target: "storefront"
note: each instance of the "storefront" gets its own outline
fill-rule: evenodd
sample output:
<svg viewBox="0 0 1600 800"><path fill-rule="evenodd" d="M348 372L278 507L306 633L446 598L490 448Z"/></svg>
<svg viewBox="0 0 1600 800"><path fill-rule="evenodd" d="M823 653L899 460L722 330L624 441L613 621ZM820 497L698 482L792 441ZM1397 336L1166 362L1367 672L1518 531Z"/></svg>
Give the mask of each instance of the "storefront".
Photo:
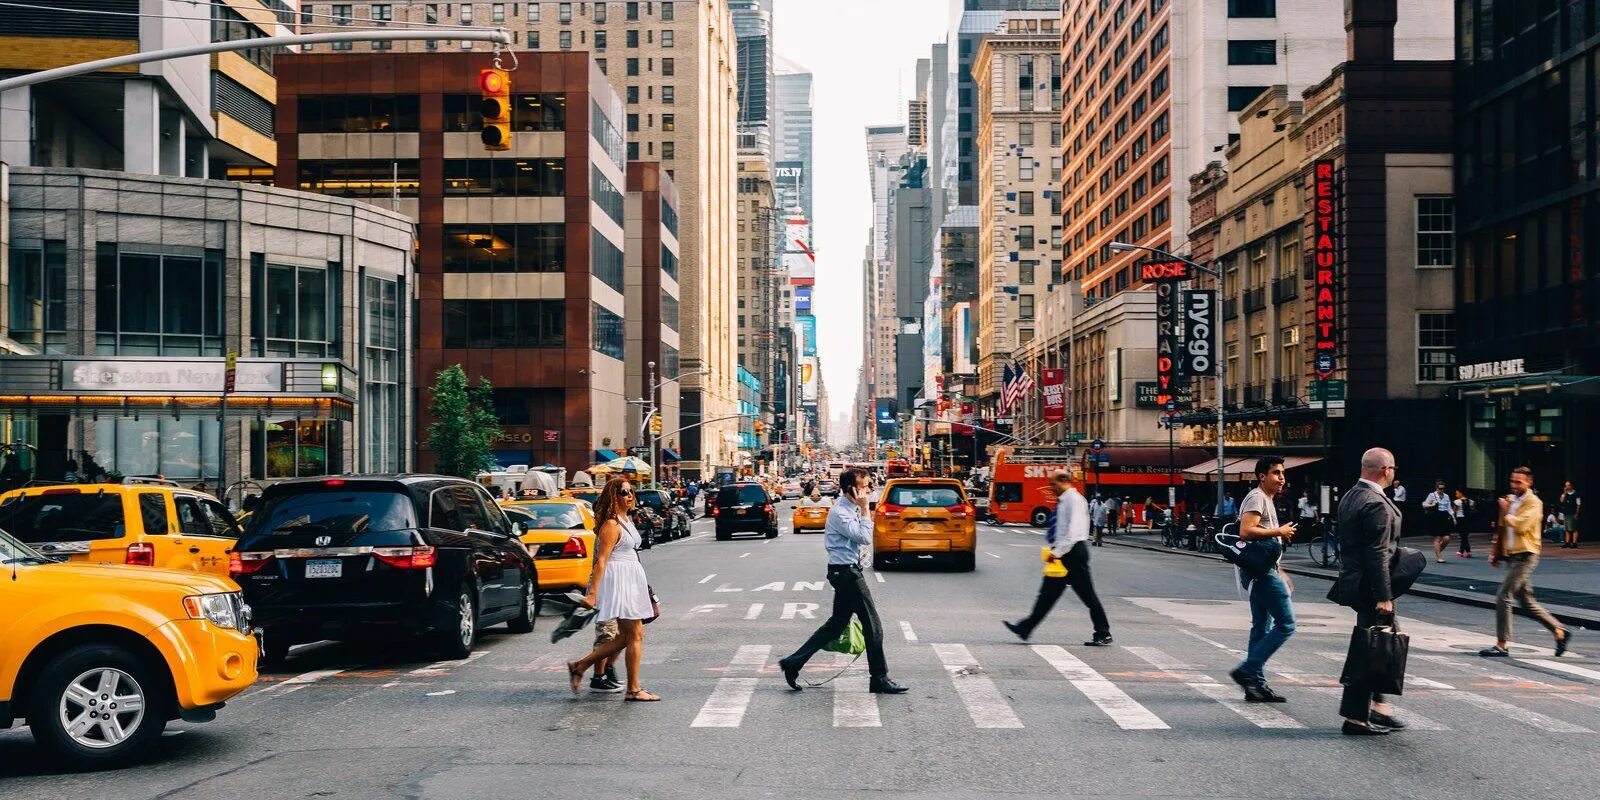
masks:
<svg viewBox="0 0 1600 800"><path fill-rule="evenodd" d="M1564 481L1572 481L1581 491L1589 482L1584 479L1600 473L1600 459L1592 446L1600 432L1595 419L1600 413L1600 377L1550 373L1526 373L1521 359L1462 366L1454 390L1465 406L1464 467L1465 488L1480 493L1504 492L1511 470L1521 465L1533 469L1535 487L1548 497L1558 493Z"/></svg>

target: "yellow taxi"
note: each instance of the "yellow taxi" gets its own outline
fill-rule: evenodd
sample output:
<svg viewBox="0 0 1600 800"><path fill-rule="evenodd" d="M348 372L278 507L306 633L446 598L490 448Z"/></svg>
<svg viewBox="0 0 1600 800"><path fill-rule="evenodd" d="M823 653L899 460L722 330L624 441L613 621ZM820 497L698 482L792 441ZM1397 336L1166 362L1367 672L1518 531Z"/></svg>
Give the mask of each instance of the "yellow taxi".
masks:
<svg viewBox="0 0 1600 800"><path fill-rule="evenodd" d="M596 501L600 493L600 488L585 486L573 487L562 490L562 496L564 497L582 500L591 505Z"/></svg>
<svg viewBox="0 0 1600 800"><path fill-rule="evenodd" d="M970 571L975 568L976 540L976 514L961 483L953 479L927 478L895 478L887 481L872 512L874 524L874 566L878 568L925 560L942 560L950 562L960 571Z"/></svg>
<svg viewBox="0 0 1600 800"><path fill-rule="evenodd" d="M793 528L795 532L810 530L815 530L819 531L824 529L832 501L827 498L821 498L814 503L807 495L800 500L793 512Z"/></svg>
<svg viewBox="0 0 1600 800"><path fill-rule="evenodd" d="M216 498L203 492L161 485L130 483L32 486L0 495L0 528L43 554L77 563L116 564L186 570L228 577L229 554L241 531L239 523Z"/></svg>
<svg viewBox="0 0 1600 800"><path fill-rule="evenodd" d="M508 501L501 506L512 522L521 525L521 539L533 553L540 592L564 591L587 588L593 568L596 521L589 503L573 498L553 498L549 499Z"/></svg>
<svg viewBox="0 0 1600 800"><path fill-rule="evenodd" d="M76 766L95 768L123 765L138 758L158 742L168 721L179 718L191 722L210 721L225 702L251 685L257 677L258 642L251 634L250 613L237 586L226 579L192 571L57 561L0 531L0 607L7 611L0 615L0 729L24 719L38 744Z"/></svg>

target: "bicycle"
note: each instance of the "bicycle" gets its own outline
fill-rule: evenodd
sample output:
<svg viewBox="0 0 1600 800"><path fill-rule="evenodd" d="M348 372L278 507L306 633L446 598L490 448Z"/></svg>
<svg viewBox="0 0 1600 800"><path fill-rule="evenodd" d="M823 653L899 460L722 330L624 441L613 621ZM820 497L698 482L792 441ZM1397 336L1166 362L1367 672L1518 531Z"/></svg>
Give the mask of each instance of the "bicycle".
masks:
<svg viewBox="0 0 1600 800"><path fill-rule="evenodd" d="M1336 522L1329 520L1319 535L1307 543L1308 553L1312 561L1320 567L1337 569L1341 567L1342 557L1337 536Z"/></svg>

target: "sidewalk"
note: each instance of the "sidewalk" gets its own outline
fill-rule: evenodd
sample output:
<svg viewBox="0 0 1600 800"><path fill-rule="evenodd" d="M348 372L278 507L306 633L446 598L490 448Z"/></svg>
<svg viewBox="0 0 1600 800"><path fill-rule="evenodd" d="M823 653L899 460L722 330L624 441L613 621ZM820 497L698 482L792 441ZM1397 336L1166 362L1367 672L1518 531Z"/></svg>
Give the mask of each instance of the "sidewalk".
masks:
<svg viewBox="0 0 1600 800"><path fill-rule="evenodd" d="M1600 544L1591 542L1576 550L1565 550L1547 544L1533 578L1536 594L1541 604L1564 622L1591 628L1600 628ZM1503 571L1488 565L1488 538L1485 534L1476 545L1473 559L1463 559L1455 557L1455 541L1446 551L1446 564L1433 563L1431 538L1411 537L1402 539L1402 545L1420 550L1429 558L1428 568L1409 593L1414 595L1492 608ZM1164 547L1161 534L1139 531L1105 536L1105 543L1217 560L1222 560L1219 555ZM1337 575L1336 571L1312 563L1305 544L1296 544L1287 551L1283 560L1284 568L1292 574L1331 579Z"/></svg>

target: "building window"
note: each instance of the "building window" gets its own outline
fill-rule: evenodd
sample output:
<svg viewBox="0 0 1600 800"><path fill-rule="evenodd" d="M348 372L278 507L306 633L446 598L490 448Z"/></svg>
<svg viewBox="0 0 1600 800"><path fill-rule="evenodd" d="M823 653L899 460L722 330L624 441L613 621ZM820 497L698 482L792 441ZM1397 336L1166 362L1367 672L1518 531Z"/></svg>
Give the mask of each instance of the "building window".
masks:
<svg viewBox="0 0 1600 800"><path fill-rule="evenodd" d="M630 29L625 32L625 36L626 46L629 48L639 48L639 33L637 29Z"/></svg>
<svg viewBox="0 0 1600 800"><path fill-rule="evenodd" d="M444 194L448 197L456 196L560 197L565 193L565 159L453 159L443 161Z"/></svg>
<svg viewBox="0 0 1600 800"><path fill-rule="evenodd" d="M506 18L506 7L504 3L495 3L491 5L491 21L503 23Z"/></svg>
<svg viewBox="0 0 1600 800"><path fill-rule="evenodd" d="M1276 0L1228 0L1228 17L1233 18L1271 18L1276 16Z"/></svg>
<svg viewBox="0 0 1600 800"><path fill-rule="evenodd" d="M443 347L449 349L561 347L565 344L565 300L444 300L442 306L443 319L442 330Z"/></svg>
<svg viewBox="0 0 1600 800"><path fill-rule="evenodd" d="M532 2L527 4L527 20L531 23L536 23L540 22L541 14L541 9L542 3L538 2Z"/></svg>
<svg viewBox="0 0 1600 800"><path fill-rule="evenodd" d="M621 360L625 354L625 324L622 317L597 303L592 303L593 325L593 349L602 354Z"/></svg>
<svg viewBox="0 0 1600 800"><path fill-rule="evenodd" d="M667 247L664 243L661 247L661 266L663 273L671 277L676 281L678 279L679 267L679 257Z"/></svg>
<svg viewBox="0 0 1600 800"><path fill-rule="evenodd" d="M660 20L669 22L675 20L675 12L674 3L669 0L660 3Z"/></svg>
<svg viewBox="0 0 1600 800"><path fill-rule="evenodd" d="M540 47L540 32L536 30L529 30L526 34L526 48L535 50ZM536 5L529 8L537 9Z"/></svg>
<svg viewBox="0 0 1600 800"><path fill-rule="evenodd" d="M675 131L675 114L662 114L661 119L661 129L666 132L670 132Z"/></svg>
<svg viewBox="0 0 1600 800"><path fill-rule="evenodd" d="M624 253L596 228L591 228L591 250L592 274L603 283L620 293L624 292Z"/></svg>
<svg viewBox="0 0 1600 800"><path fill-rule="evenodd" d="M675 58L667 57L661 59L661 74L668 77L675 76Z"/></svg>
<svg viewBox="0 0 1600 800"><path fill-rule="evenodd" d="M1454 315L1450 312L1419 312L1417 316L1418 382L1438 382L1452 380L1455 363L1456 329Z"/></svg>
<svg viewBox="0 0 1600 800"><path fill-rule="evenodd" d="M1448 267L1454 264L1454 207L1453 196L1423 196L1416 198L1416 237L1417 263L1418 267Z"/></svg>
<svg viewBox="0 0 1600 800"><path fill-rule="evenodd" d="M675 160L675 142L669 140L661 142L661 158L664 160Z"/></svg>
<svg viewBox="0 0 1600 800"><path fill-rule="evenodd" d="M381 198L417 196L419 183L419 162L415 160L375 160L304 160L299 163L299 188L304 191L343 197L368 197Z"/></svg>
<svg viewBox="0 0 1600 800"><path fill-rule="evenodd" d="M298 129L300 133L378 133L415 132L419 130L420 102L418 94L399 95L303 95L298 98Z"/></svg>
<svg viewBox="0 0 1600 800"><path fill-rule="evenodd" d="M640 3L629 0L625 5L625 16L627 21L637 21L640 19L639 14L639 9Z"/></svg>
<svg viewBox="0 0 1600 800"><path fill-rule="evenodd" d="M9 334L19 342L31 345L46 353L65 352L67 327L66 320L66 251L64 241L49 241L38 247L27 248L13 245L10 253Z"/></svg>
<svg viewBox="0 0 1600 800"><path fill-rule="evenodd" d="M336 282L333 271L326 268L271 264L265 267L263 293L257 296L265 339L263 346L258 335L258 350L262 355L274 357L325 357L333 350L333 312L335 305Z"/></svg>
<svg viewBox="0 0 1600 800"><path fill-rule="evenodd" d="M474 8L473 3L462 3L461 10L460 21L462 25L471 25L474 21Z"/></svg>
<svg viewBox="0 0 1600 800"><path fill-rule="evenodd" d="M605 52L607 45L607 31L596 31L594 34L594 49L598 52Z"/></svg>
<svg viewBox="0 0 1600 800"><path fill-rule="evenodd" d="M622 194L601 170L598 164L591 164L591 198L595 204L599 206L606 215L619 225L623 225L624 201Z"/></svg>
<svg viewBox="0 0 1600 800"><path fill-rule="evenodd" d="M638 85L630 85L626 87L626 102L632 104L638 104L640 98Z"/></svg>
<svg viewBox="0 0 1600 800"><path fill-rule="evenodd" d="M639 143L636 141L629 141L627 144L627 154L628 160L633 161L640 159L639 148Z"/></svg>
<svg viewBox="0 0 1600 800"><path fill-rule="evenodd" d="M442 270L447 273L561 273L566 265L565 225L561 223L476 224L446 224L442 230Z"/></svg>
<svg viewBox="0 0 1600 800"><path fill-rule="evenodd" d="M512 126L514 130L528 132L565 130L566 112L566 96L562 94L545 93L513 94L512 101ZM478 95L450 94L443 97L444 132L475 132L481 129L480 99Z"/></svg>
<svg viewBox="0 0 1600 800"><path fill-rule="evenodd" d="M591 101L591 129L592 135L604 153L619 167L624 167L624 149L625 137L616 128L612 121L601 108L597 101ZM616 220L621 224L620 215Z"/></svg>
<svg viewBox="0 0 1600 800"><path fill-rule="evenodd" d="M1034 179L1034 163L1032 159L1025 157L1019 161L1018 179L1022 181L1030 181Z"/></svg>
<svg viewBox="0 0 1600 800"><path fill-rule="evenodd" d="M572 46L572 35L570 30L562 30L558 32L558 45L561 50L570 50Z"/></svg>
<svg viewBox="0 0 1600 800"><path fill-rule="evenodd" d="M663 199L661 203L661 215L662 225L676 238L679 234L679 217L676 209Z"/></svg>
<svg viewBox="0 0 1600 800"><path fill-rule="evenodd" d="M662 48L670 48L674 47L674 31L670 30L662 30L660 39Z"/></svg>
<svg viewBox="0 0 1600 800"><path fill-rule="evenodd" d="M363 394L364 471L379 473L399 472L401 468L400 455L403 440L401 426L403 410L400 404L399 386L402 367L399 355L399 315L398 282L367 276L365 283L366 345Z"/></svg>
<svg viewBox="0 0 1600 800"><path fill-rule="evenodd" d="M661 101L665 104L675 104L675 87L671 85L661 86Z"/></svg>
<svg viewBox="0 0 1600 800"><path fill-rule="evenodd" d="M1229 40L1228 45L1228 65L1272 65L1277 63L1277 42L1273 40Z"/></svg>
<svg viewBox="0 0 1600 800"><path fill-rule="evenodd" d="M1159 98L1164 95L1168 88L1170 79L1168 70L1165 67L1152 78L1150 89L1148 93L1149 98L1152 103Z"/></svg>
<svg viewBox="0 0 1600 800"><path fill-rule="evenodd" d="M1019 123L1018 128L1018 142L1020 146L1029 147L1034 146L1034 127L1033 123Z"/></svg>
<svg viewBox="0 0 1600 800"><path fill-rule="evenodd" d="M1021 294L1019 297L1019 320L1033 320L1035 315L1035 296L1031 294Z"/></svg>
<svg viewBox="0 0 1600 800"><path fill-rule="evenodd" d="M1252 103L1268 87L1262 86L1229 86L1227 92L1227 111L1232 112L1239 112Z"/></svg>
<svg viewBox="0 0 1600 800"><path fill-rule="evenodd" d="M1035 204L1035 197L1033 192L1028 191L1018 193L1018 213L1024 215L1030 215L1034 214Z"/></svg>
<svg viewBox="0 0 1600 800"><path fill-rule="evenodd" d="M608 18L608 2L594 2L593 15L593 21L597 24L603 24L607 22Z"/></svg>
<svg viewBox="0 0 1600 800"><path fill-rule="evenodd" d="M222 258L220 250L192 255L158 255L119 251L116 245L101 245L96 253L96 352L107 355L222 356L223 311ZM56 281L50 265L52 247L45 248L42 316L46 335L54 326L52 302L57 289L65 290L64 265L58 287L48 285ZM49 345L52 337L47 334L43 340ZM12 299L17 297L14 284Z"/></svg>
<svg viewBox="0 0 1600 800"><path fill-rule="evenodd" d="M1017 242L1019 250L1025 251L1029 251L1034 249L1035 242L1034 227L1030 225L1018 226Z"/></svg>
<svg viewBox="0 0 1600 800"><path fill-rule="evenodd" d="M334 4L331 8L331 14L335 19L336 24L341 25L349 25L353 17L351 4Z"/></svg>
<svg viewBox="0 0 1600 800"><path fill-rule="evenodd" d="M570 24L572 20L573 3L569 2L561 2L558 6L558 22L561 24ZM469 8L471 3L465 5Z"/></svg>

